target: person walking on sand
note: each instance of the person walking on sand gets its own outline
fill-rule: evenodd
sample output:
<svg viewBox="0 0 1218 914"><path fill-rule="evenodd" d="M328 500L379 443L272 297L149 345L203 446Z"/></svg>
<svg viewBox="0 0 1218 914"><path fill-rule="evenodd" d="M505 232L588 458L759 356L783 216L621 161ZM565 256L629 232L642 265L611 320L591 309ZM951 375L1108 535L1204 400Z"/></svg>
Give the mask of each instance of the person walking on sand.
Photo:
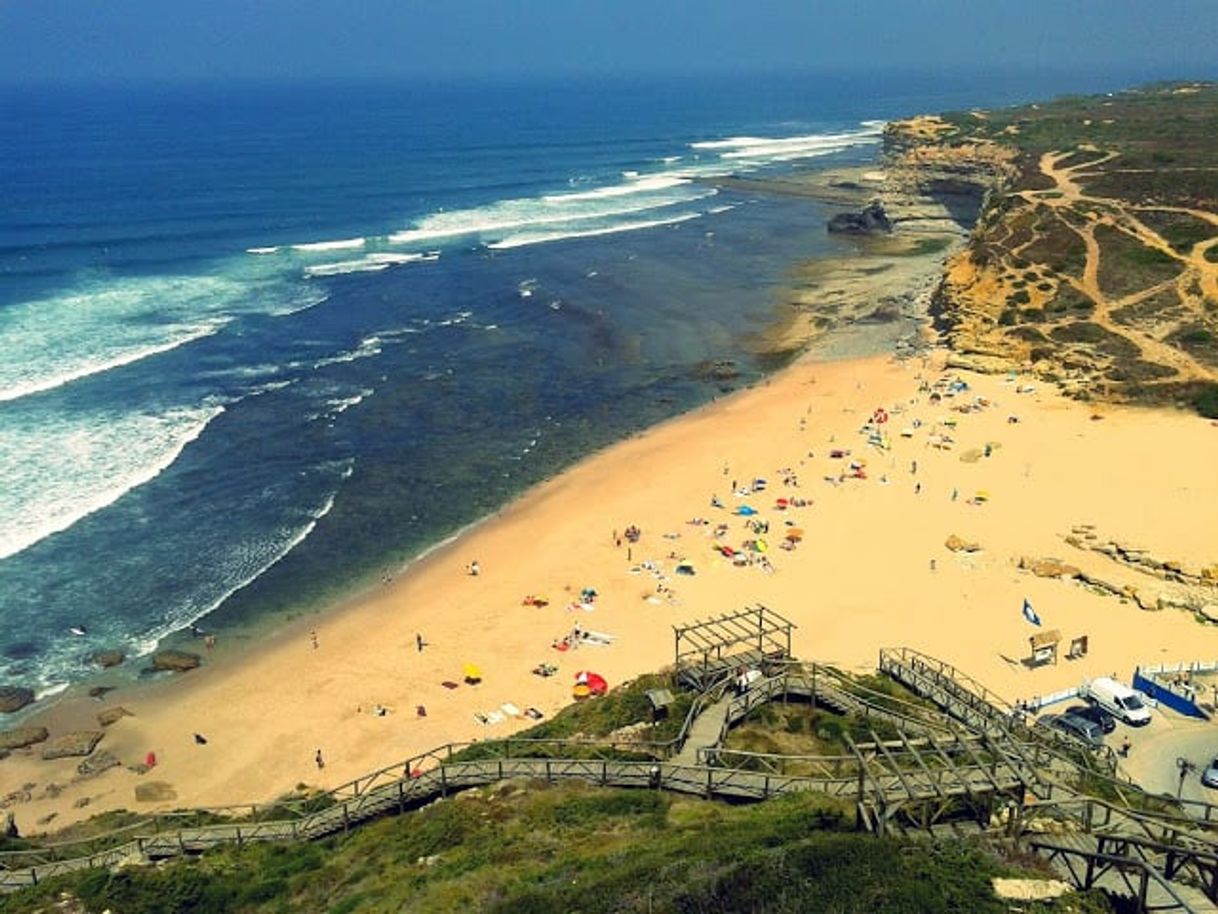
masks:
<svg viewBox="0 0 1218 914"><path fill-rule="evenodd" d="M316 632L314 629L310 634L312 647L314 650L318 649L319 645L318 637Z"/></svg>
<svg viewBox="0 0 1218 914"><path fill-rule="evenodd" d="M416 633L416 643L418 652L422 652L425 645L425 642L421 633Z"/></svg>
<svg viewBox="0 0 1218 914"><path fill-rule="evenodd" d="M477 560L472 560L468 567L468 573L472 576L478 576L480 573L480 566Z"/></svg>
<svg viewBox="0 0 1218 914"><path fill-rule="evenodd" d="M316 766L319 771L325 768L325 764L322 751L319 747L315 753L314 761Z"/></svg>

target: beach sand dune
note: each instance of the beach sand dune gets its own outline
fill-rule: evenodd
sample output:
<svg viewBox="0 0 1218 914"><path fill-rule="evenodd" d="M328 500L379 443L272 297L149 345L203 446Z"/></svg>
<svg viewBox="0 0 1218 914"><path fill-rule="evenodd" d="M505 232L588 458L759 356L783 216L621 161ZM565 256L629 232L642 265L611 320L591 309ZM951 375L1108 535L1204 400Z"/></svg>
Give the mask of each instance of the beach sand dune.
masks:
<svg viewBox="0 0 1218 914"><path fill-rule="evenodd" d="M484 724L504 703L552 714L569 701L575 672L593 669L613 684L673 662L673 626L763 602L796 623L795 655L870 670L881 647L909 645L950 661L1012 701L1076 684L1084 677L1115 672L1126 679L1136 663L1218 658L1218 632L1179 610L1152 612L1065 580L1037 577L1017 567L1020 556L1056 557L1122 584L1149 587L1163 583L1064 540L1079 523L1194 568L1218 564L1218 543L1209 531L1218 512L1217 427L1182 413L1109 407L1101 413L1022 379L964 375L969 388L932 404L926 385L948 376L933 364L873 359L822 363L805 359L760 385L620 443L532 491L460 539L342 609L281 631L235 663L210 665L168 685L113 695L134 714L109 727L103 746L128 764L156 751L156 773L141 776L120 768L72 785L73 765L17 755L0 763L6 785L35 784L31 800L12 807L24 832L54 811L53 827L107 808L170 808L268 800L301 784L331 786L440 744L507 735L532 723L520 717ZM1022 664L1033 628L1020 613L1025 598L1066 638L1088 634L1091 652L1083 659L1032 670ZM48 715L53 730L91 724L97 703L65 702ZM715 548L761 538L768 563L739 567ZM551 645L576 627L615 635L611 644L558 651ZM178 797L160 805L136 803L133 788L148 777L169 783ZM860 430L879 408L887 414L877 447ZM943 544L951 533L982 546L978 552L951 552ZM795 550L780 548L791 526L804 532ZM465 664L479 666L481 682L463 682ZM541 662L559 667L549 679L530 672ZM692 564L696 575L675 574L678 560ZM636 543L622 538L630 524L642 531ZM761 534L744 526L750 519L770 524ZM742 504L758 510L753 519L733 513ZM810 504L777 510L778 498ZM45 796L51 782L68 786L55 797ZM538 594L549 598L543 607L523 602Z"/></svg>

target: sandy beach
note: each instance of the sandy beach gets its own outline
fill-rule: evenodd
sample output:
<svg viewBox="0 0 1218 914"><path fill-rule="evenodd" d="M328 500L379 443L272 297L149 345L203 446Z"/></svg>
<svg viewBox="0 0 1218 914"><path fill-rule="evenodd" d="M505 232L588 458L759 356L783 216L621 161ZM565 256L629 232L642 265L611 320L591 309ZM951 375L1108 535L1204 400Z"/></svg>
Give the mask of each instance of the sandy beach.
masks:
<svg viewBox="0 0 1218 914"><path fill-rule="evenodd" d="M613 684L672 663L672 626L762 602L797 623L795 655L868 670L882 646L910 645L956 664L1009 699L1026 698L1113 671L1126 678L1136 663L1218 657L1218 631L1181 610L1143 611L1135 603L1017 568L1020 557L1056 557L1111 580L1145 588L1164 583L1063 540L1079 523L1195 569L1216 563L1210 520L1218 509L1212 459L1218 428L1189 414L1081 405L1022 378L956 374L931 361L880 358L822 363L807 357L764 383L618 444L535 489L481 525L351 605L279 632L235 664L208 665L157 688L115 691L104 701L64 701L43 717L53 733L96 726L96 712L120 704L133 714L108 727L101 747L128 765L155 751L157 766L142 776L120 767L74 782L76 760L41 761L34 746L0 762L5 794L27 785L30 798L10 805L24 833L54 828L105 809L174 808L270 800L302 783L327 787L443 743L504 736L532 723L526 718L480 723L505 703L551 715L568 702L576 671L595 670ZM1022 664L1033 628L1020 613L1025 597L1066 640L1087 633L1091 650L1084 659L1031 670ZM760 538L769 546L750 566L737 566L714 547ZM552 644L578 627L614 636L611 644L558 651ZM136 803L134 787L153 780L169 785L174 796L159 803ZM932 404L928 386L952 377L969 385ZM981 545L977 552L950 552L943 543L951 533ZM870 444L863 425L882 409L888 422L871 426L888 449ZM795 550L779 548L792 525L805 532ZM481 684L462 683L466 663L481 667ZM642 531L638 543L617 542L630 524ZM541 662L559 667L549 679L530 672ZM694 576L674 574L678 560L693 565ZM768 533L745 528L749 520L769 522ZM595 601L580 607L583 588L595 589ZM549 598L546 606L523 605L529 595ZM759 511L751 518L733 513L744 504ZM808 505L778 510L778 498Z"/></svg>

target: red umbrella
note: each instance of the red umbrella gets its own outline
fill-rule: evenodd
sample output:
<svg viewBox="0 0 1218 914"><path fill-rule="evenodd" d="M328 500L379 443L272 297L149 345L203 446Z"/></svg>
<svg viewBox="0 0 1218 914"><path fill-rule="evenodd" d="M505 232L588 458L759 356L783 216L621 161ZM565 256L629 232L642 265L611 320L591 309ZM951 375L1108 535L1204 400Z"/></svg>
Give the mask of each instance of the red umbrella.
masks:
<svg viewBox="0 0 1218 914"><path fill-rule="evenodd" d="M608 690L608 685L606 680L600 675L593 672L581 671L576 674L576 684L586 686L590 695L604 695Z"/></svg>

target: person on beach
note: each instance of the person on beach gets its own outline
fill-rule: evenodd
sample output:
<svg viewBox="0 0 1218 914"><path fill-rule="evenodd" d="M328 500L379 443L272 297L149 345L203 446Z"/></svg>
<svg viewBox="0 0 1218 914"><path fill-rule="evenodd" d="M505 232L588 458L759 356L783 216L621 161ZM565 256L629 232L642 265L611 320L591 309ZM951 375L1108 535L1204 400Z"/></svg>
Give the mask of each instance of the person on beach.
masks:
<svg viewBox="0 0 1218 914"><path fill-rule="evenodd" d="M318 649L319 645L318 637L316 632L314 629L310 634L311 641L312 647L314 650Z"/></svg>
<svg viewBox="0 0 1218 914"><path fill-rule="evenodd" d="M315 753L314 761L316 766L319 771L325 768L325 764L322 751L319 747Z"/></svg>
<svg viewBox="0 0 1218 914"><path fill-rule="evenodd" d="M204 639L205 648L209 653L214 650L216 643L215 635L209 634Z"/></svg>
<svg viewBox="0 0 1218 914"><path fill-rule="evenodd" d="M477 560L473 560L468 566L468 574L472 576L478 576L480 573L480 566Z"/></svg>
<svg viewBox="0 0 1218 914"><path fill-rule="evenodd" d="M416 633L416 644L418 652L422 652L426 644L421 633Z"/></svg>

